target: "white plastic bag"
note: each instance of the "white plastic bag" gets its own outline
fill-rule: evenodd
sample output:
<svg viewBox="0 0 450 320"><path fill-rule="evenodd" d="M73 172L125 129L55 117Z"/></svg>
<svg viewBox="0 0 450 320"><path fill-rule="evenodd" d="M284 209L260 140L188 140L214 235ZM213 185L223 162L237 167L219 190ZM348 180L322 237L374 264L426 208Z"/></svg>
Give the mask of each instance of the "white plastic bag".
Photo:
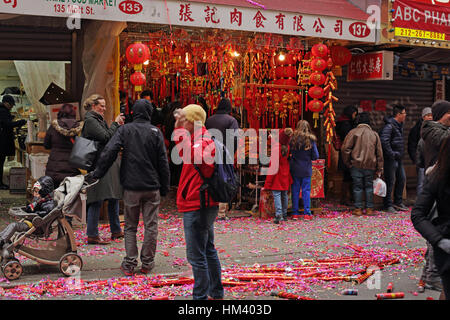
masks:
<svg viewBox="0 0 450 320"><path fill-rule="evenodd" d="M381 197L385 197L386 195L386 184L382 179L378 178L376 178L373 182L373 186L374 194Z"/></svg>

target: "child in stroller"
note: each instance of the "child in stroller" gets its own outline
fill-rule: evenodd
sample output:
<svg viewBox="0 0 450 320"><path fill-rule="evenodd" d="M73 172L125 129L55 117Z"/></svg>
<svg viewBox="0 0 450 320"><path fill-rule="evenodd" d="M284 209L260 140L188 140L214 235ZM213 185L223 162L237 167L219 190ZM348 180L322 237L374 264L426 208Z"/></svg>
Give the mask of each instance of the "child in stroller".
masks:
<svg viewBox="0 0 450 320"><path fill-rule="evenodd" d="M13 207L9 209L9 214L21 222L9 224L0 234L3 244L0 248L0 269L8 280L14 280L19 278L23 272L23 268L19 260L15 256L15 252L41 264L59 266L59 270L66 276L73 276L78 274L82 268L83 264L82 258L77 254L77 245L74 232L67 218L75 218L84 225L86 220L86 190L97 182L89 184L82 175L71 177L66 177L55 190L47 176L40 178L35 186L34 200L26 207Z"/></svg>
<svg viewBox="0 0 450 320"><path fill-rule="evenodd" d="M27 232L33 225L38 226L40 225L43 217L44 217L54 209L56 205L53 199L54 184L52 178L48 176L43 176L37 180L33 186L33 197L32 202L27 205L24 212L31 213L35 213L38 215L31 221L24 219L19 222L14 222L8 225L0 234L0 248L10 241L11 237L17 232Z"/></svg>

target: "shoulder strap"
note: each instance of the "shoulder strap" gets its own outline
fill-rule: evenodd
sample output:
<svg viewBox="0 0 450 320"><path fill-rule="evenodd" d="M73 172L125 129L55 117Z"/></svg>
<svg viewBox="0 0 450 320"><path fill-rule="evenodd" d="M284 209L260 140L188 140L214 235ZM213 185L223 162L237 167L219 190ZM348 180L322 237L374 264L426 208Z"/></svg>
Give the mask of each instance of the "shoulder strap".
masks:
<svg viewBox="0 0 450 320"><path fill-rule="evenodd" d="M204 181L206 180L202 173L201 173L200 169L197 164L194 164L194 166L197 171L201 177Z"/></svg>

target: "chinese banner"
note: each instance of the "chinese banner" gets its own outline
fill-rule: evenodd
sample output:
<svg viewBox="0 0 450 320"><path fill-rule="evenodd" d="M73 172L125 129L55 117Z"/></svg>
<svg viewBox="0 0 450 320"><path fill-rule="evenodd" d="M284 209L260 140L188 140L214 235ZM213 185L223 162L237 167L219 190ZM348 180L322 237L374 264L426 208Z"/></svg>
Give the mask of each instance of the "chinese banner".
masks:
<svg viewBox="0 0 450 320"><path fill-rule="evenodd" d="M347 81L355 81L378 80L393 80L393 51L380 51L370 53L352 56L352 59L348 67L347 74Z"/></svg>
<svg viewBox="0 0 450 320"><path fill-rule="evenodd" d="M147 23L223 29L270 33L300 36L310 36L323 38L371 42L375 42L375 30L370 29L364 21L358 21L337 17L268 10L257 7L249 8L183 1L139 0L63 0L59 1L39 0L0 0L0 13L62 17L68 18L68 27L71 19L88 19Z"/></svg>
<svg viewBox="0 0 450 320"><path fill-rule="evenodd" d="M429 3L423 3L427 0L422 0L419 2L408 0L398 0L393 3L393 9L392 16L395 36L404 37L409 37L436 40L450 40L450 8L449 1L443 2L445 1L436 1L435 4Z"/></svg>

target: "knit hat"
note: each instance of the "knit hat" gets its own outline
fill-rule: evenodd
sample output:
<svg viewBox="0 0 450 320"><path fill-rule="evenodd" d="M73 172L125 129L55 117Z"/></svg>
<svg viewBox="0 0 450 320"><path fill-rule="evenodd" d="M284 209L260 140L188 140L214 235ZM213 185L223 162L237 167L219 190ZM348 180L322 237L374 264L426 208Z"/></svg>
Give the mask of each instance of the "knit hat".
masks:
<svg viewBox="0 0 450 320"><path fill-rule="evenodd" d="M281 145L288 145L290 141L290 139L293 134L293 130L290 128L286 128L282 130L281 129L280 134L279 141Z"/></svg>
<svg viewBox="0 0 450 320"><path fill-rule="evenodd" d="M186 120L190 122L201 121L203 126L206 120L206 113L202 107L198 105L194 104L189 104L191 105L188 105L182 109L185 116Z"/></svg>
<svg viewBox="0 0 450 320"><path fill-rule="evenodd" d="M422 112L422 118L427 115L430 114L432 114L432 109L429 107L427 107L423 109Z"/></svg>
<svg viewBox="0 0 450 320"><path fill-rule="evenodd" d="M232 105L229 99L225 98L224 98L219 102L216 113L221 114L227 114L231 113L232 109Z"/></svg>
<svg viewBox="0 0 450 320"><path fill-rule="evenodd" d="M12 107L13 106L15 105L15 101L13 97L10 95L4 95L2 99L2 103L3 102L9 103Z"/></svg>
<svg viewBox="0 0 450 320"><path fill-rule="evenodd" d="M443 100L438 100L433 104L431 108L432 110L433 120L435 121L439 121L446 113L450 111L450 102Z"/></svg>

